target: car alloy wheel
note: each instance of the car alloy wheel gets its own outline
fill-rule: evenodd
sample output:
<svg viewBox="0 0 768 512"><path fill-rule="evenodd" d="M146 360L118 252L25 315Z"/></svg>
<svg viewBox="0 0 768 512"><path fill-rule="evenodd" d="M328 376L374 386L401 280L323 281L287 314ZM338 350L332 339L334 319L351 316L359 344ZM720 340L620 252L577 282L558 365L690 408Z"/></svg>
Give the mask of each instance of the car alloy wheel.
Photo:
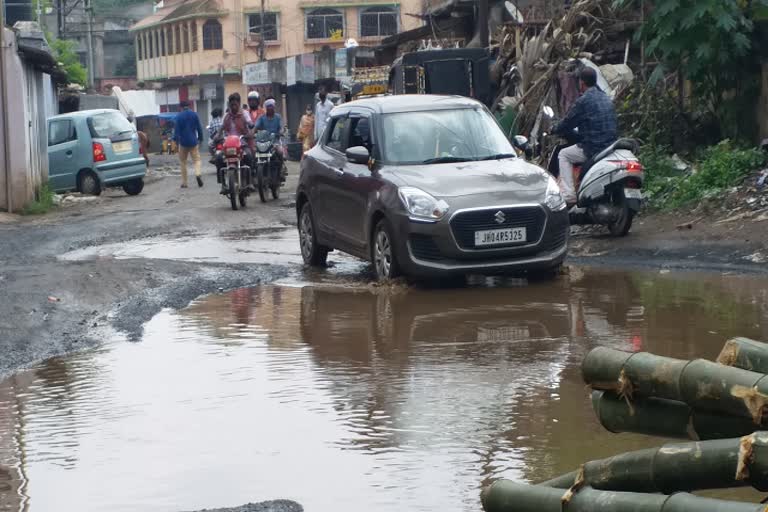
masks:
<svg viewBox="0 0 768 512"><path fill-rule="evenodd" d="M310 261L314 245L314 234L311 217L307 207L302 210L301 220L299 228L300 233L300 244L303 257L305 261Z"/></svg>
<svg viewBox="0 0 768 512"><path fill-rule="evenodd" d="M382 225L378 231L376 237L374 253L374 259L377 275L381 278L391 278L393 265L392 247L390 239L386 230Z"/></svg>

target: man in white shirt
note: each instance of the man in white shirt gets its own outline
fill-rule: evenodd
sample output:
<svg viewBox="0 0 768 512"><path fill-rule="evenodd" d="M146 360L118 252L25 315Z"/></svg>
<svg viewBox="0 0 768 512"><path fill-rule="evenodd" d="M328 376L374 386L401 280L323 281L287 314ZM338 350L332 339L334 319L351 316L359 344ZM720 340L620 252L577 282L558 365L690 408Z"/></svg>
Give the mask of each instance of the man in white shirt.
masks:
<svg viewBox="0 0 768 512"><path fill-rule="evenodd" d="M334 106L330 100L327 100L327 92L325 88L321 88L319 94L320 101L316 104L315 111L315 140L319 141L322 134L325 129L329 115Z"/></svg>

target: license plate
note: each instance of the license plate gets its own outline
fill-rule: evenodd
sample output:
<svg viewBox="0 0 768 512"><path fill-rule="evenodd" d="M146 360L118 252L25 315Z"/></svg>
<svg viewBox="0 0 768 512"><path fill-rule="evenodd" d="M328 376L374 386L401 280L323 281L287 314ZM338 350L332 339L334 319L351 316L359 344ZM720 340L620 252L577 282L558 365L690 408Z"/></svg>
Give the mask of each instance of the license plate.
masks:
<svg viewBox="0 0 768 512"><path fill-rule="evenodd" d="M118 154L122 154L131 152L132 148L132 141L123 141L121 142L112 143L112 148L114 153Z"/></svg>
<svg viewBox="0 0 768 512"><path fill-rule="evenodd" d="M483 246L518 243L527 241L527 235L526 228L522 227L518 228L511 228L491 230L475 231L475 246Z"/></svg>
<svg viewBox="0 0 768 512"><path fill-rule="evenodd" d="M628 199L637 199L642 200L643 196L642 195L642 191L639 189L634 189L626 188L624 189L625 197Z"/></svg>
<svg viewBox="0 0 768 512"><path fill-rule="evenodd" d="M257 156L258 158L263 159L270 159L271 157L271 155L270 154L262 153L258 153Z"/></svg>

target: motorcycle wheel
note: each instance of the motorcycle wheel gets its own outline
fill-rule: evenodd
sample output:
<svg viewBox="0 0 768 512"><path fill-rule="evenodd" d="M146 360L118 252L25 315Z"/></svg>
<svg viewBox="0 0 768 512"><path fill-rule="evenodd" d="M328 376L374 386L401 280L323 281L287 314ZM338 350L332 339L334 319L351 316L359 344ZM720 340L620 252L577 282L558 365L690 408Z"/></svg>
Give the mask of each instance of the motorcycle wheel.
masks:
<svg viewBox="0 0 768 512"><path fill-rule="evenodd" d="M239 195L239 203L242 208L246 208L247 198L247 194L245 191L241 191Z"/></svg>
<svg viewBox="0 0 768 512"><path fill-rule="evenodd" d="M228 184L229 196L232 210L237 211L238 209L238 195L233 171L228 174Z"/></svg>
<svg viewBox="0 0 768 512"><path fill-rule="evenodd" d="M631 229L635 212L628 207L623 190L619 189L614 192L613 199L615 205L620 208L621 213L618 219L614 222L608 224L608 229L611 235L615 237L623 237L627 235Z"/></svg>
<svg viewBox="0 0 768 512"><path fill-rule="evenodd" d="M257 186L259 194L260 199L264 204L267 200L266 195L266 186L264 172L264 166L262 165L258 167L257 178Z"/></svg>

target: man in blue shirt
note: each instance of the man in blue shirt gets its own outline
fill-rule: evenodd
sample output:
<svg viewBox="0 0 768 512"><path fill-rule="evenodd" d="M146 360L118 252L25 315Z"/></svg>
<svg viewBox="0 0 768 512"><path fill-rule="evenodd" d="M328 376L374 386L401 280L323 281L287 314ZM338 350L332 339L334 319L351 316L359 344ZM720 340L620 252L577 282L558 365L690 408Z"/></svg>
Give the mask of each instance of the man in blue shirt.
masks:
<svg viewBox="0 0 768 512"><path fill-rule="evenodd" d="M186 189L188 185L187 166L187 159L190 154L195 166L195 175L199 187L203 187L203 182L201 176L201 159L198 146L202 143L203 131L198 115L190 109L188 101L181 101L180 104L183 110L176 116L174 139L178 146L178 152L180 161L182 182L181 187Z"/></svg>
<svg viewBox="0 0 768 512"><path fill-rule="evenodd" d="M282 133L282 123L281 116L275 112L276 103L274 98L268 97L264 103L266 113L257 119L255 126L255 132L265 130L276 136L275 151L273 155L272 165L277 166L281 171L281 181L284 182L286 177L283 167L283 149L280 138Z"/></svg>
<svg viewBox="0 0 768 512"><path fill-rule="evenodd" d="M584 67L580 74L580 87L582 94L573 105L566 116L553 130L555 134L567 136L577 129L581 142L561 150L559 156L560 182L564 198L569 205L575 204L577 199L574 187L573 169L574 165L582 164L609 146L617 140L617 118L612 100L597 86L597 73L592 67Z"/></svg>

